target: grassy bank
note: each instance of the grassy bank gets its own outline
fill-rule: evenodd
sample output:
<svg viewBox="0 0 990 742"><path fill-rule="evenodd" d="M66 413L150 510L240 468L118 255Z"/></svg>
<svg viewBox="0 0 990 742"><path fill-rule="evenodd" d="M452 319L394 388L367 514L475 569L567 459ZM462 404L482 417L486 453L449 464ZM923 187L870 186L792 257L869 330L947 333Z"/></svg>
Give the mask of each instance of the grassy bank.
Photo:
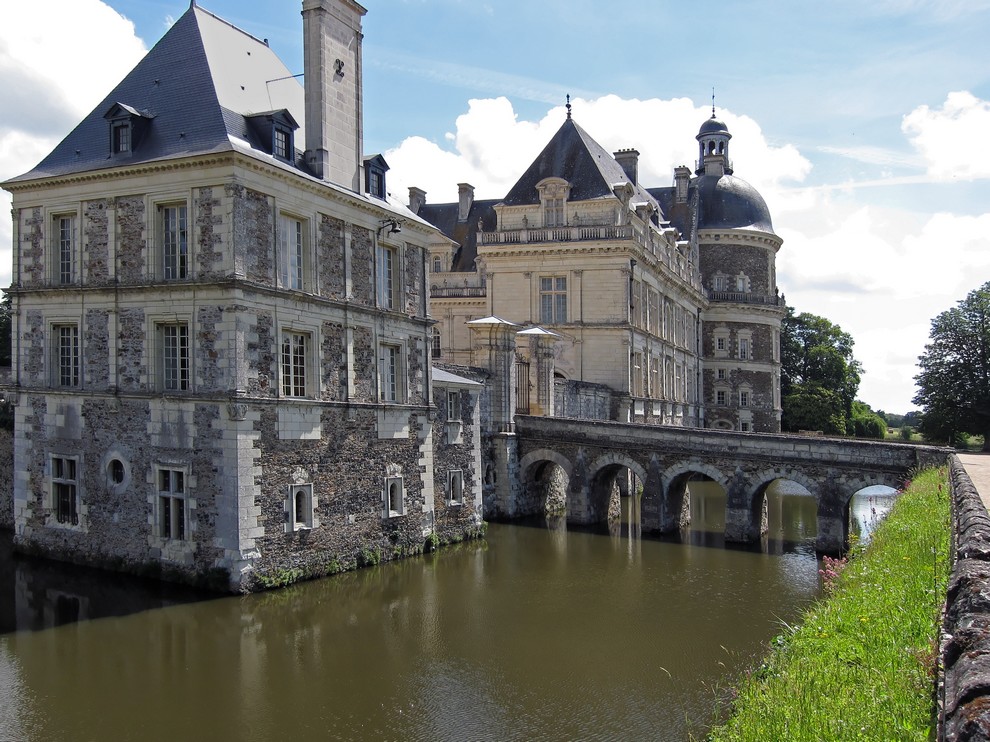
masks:
<svg viewBox="0 0 990 742"><path fill-rule="evenodd" d="M929 470L917 476L898 500L865 549L854 549L849 562L825 563L826 596L809 610L799 625L778 637L767 661L743 680L729 720L711 732L709 740L844 740L928 740L933 721L933 694L939 618L950 567L950 501L946 470Z"/></svg>

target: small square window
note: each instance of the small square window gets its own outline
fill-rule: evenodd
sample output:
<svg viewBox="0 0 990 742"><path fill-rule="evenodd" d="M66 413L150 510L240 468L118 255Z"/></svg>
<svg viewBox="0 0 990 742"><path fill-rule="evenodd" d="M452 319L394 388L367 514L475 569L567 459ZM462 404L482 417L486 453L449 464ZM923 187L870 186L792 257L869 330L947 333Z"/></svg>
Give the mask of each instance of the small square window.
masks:
<svg viewBox="0 0 990 742"><path fill-rule="evenodd" d="M291 160L290 156L292 153L292 134L286 129L277 126L273 128L273 153L276 158L286 161Z"/></svg>
<svg viewBox="0 0 990 742"><path fill-rule="evenodd" d="M726 348L726 337L716 337L716 351L724 351Z"/></svg>
<svg viewBox="0 0 990 742"><path fill-rule="evenodd" d="M716 374L716 378L719 380L725 380L726 378L726 370L723 368L718 368Z"/></svg>
<svg viewBox="0 0 990 742"><path fill-rule="evenodd" d="M743 420L740 424L740 432L751 432L751 423Z"/></svg>

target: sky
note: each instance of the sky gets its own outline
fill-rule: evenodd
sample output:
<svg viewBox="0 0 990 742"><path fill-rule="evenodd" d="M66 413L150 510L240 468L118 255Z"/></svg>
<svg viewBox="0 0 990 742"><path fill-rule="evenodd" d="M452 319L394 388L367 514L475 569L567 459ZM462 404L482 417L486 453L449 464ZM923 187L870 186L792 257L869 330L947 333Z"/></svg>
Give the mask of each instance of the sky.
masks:
<svg viewBox="0 0 990 742"><path fill-rule="evenodd" d="M698 128L710 116L712 103L732 134L730 152L736 175L754 185L768 202L776 232L785 240L777 258L778 284L790 307L825 317L854 337L854 354L864 369L858 397L876 410L902 414L914 408L916 362L928 339L931 320L990 279L990 47L983 38L990 25L990 0L832 0L826 4L804 0L711 0L703 4L658 0L623 3L559 0L367 0L363 29L365 153L382 153L389 164L388 189L405 202L409 185L425 189L429 203L455 201L459 182L474 184L478 199L503 196L563 122L565 95L571 95L575 120L610 152L634 146L640 153L640 181L647 186L670 186L674 166L695 164ZM188 0L48 0L5 6L0 46L0 181L30 170L96 105L189 6ZM300 0L200 0L200 5L270 44L291 70L302 72ZM11 265L10 197L0 191L0 286L9 285Z"/></svg>

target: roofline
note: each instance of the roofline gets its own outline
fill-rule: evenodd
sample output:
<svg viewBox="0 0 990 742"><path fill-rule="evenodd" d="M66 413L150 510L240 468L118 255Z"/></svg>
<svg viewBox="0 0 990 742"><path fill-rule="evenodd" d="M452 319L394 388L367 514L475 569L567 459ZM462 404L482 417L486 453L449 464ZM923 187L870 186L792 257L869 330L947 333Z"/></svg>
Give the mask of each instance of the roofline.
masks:
<svg viewBox="0 0 990 742"><path fill-rule="evenodd" d="M168 157L125 166L120 166L26 179L16 179L0 182L0 187L12 194L36 188L45 188L89 181L109 180L121 177L140 176L148 173L223 164L240 165L286 181L293 181L314 193L320 193L330 190L344 201L380 219L383 211L403 220L403 227L414 227L423 234L442 233L437 227L406 209L400 211L386 201L356 193L331 182L321 180L261 153L249 152L232 144L229 149L224 149L181 157Z"/></svg>

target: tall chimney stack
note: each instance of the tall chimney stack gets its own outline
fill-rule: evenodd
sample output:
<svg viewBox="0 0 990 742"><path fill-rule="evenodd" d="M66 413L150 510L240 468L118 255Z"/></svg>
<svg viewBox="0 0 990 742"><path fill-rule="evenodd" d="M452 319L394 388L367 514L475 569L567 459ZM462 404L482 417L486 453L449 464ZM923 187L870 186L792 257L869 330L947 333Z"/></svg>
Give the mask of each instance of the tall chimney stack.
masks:
<svg viewBox="0 0 990 742"><path fill-rule="evenodd" d="M636 149L631 148L617 151L613 154L614 158L621 167L633 185L638 184L638 158L640 154Z"/></svg>
<svg viewBox="0 0 990 742"><path fill-rule="evenodd" d="M362 67L362 18L368 11L353 0L303 0L303 30L306 152L306 162L317 177L360 192L363 138Z"/></svg>

